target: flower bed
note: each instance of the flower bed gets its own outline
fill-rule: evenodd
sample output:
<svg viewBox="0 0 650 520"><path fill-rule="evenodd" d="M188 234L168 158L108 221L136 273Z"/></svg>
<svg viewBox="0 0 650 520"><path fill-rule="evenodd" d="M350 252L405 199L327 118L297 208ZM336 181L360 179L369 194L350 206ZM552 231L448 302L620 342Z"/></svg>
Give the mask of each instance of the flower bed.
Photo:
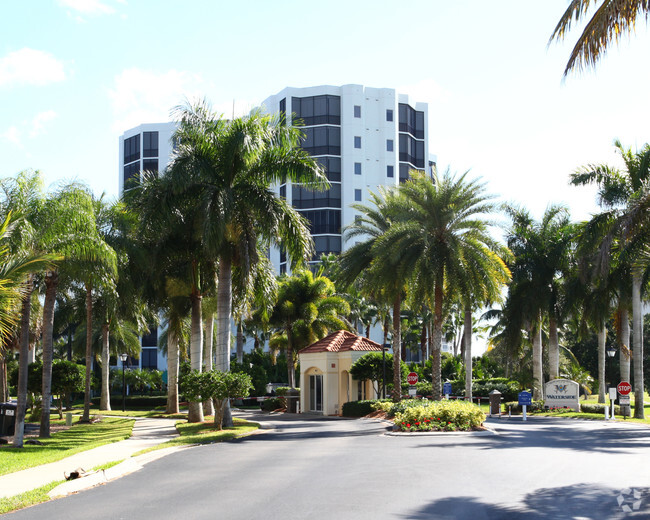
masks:
<svg viewBox="0 0 650 520"><path fill-rule="evenodd" d="M478 406L468 402L456 401L440 401L414 400L405 405L400 403L390 406L390 403L381 403L376 406L385 411L390 415L394 415L394 422L400 431L410 432L421 431L466 431L480 427L485 420L485 415Z"/></svg>

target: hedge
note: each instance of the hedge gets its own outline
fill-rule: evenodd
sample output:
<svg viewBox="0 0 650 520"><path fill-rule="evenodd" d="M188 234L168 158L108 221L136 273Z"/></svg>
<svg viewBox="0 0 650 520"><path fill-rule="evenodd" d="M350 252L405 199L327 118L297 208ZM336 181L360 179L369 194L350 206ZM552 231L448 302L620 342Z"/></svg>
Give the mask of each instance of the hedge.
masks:
<svg viewBox="0 0 650 520"><path fill-rule="evenodd" d="M511 412L517 414L522 413L522 409L518 402L519 401L513 401L504 403L504 413L508 413L510 407ZM527 406L527 413L533 412L544 411L544 400L539 400L537 401L532 401L532 404Z"/></svg>
<svg viewBox="0 0 650 520"><path fill-rule="evenodd" d="M341 414L345 417L363 417L371 413L377 409L374 405L381 401L377 400L363 400L359 401L355 401L347 402L343 404Z"/></svg>
<svg viewBox="0 0 650 520"><path fill-rule="evenodd" d="M464 431L480 427L486 419L485 415L478 406L468 402L458 401L439 401L417 400L412 402L418 404L410 404L404 407L403 411L399 411L395 415L394 422L401 431Z"/></svg>
<svg viewBox="0 0 650 520"><path fill-rule="evenodd" d="M261 402L261 410L269 412L285 408L284 400L278 397L270 397Z"/></svg>
<svg viewBox="0 0 650 520"><path fill-rule="evenodd" d="M154 409L162 406L166 406L167 402L167 396L126 396L126 404L127 408L135 408ZM111 406L116 409L122 405L122 395L111 395ZM90 400L93 406L98 407L100 403L100 397L97 397Z"/></svg>

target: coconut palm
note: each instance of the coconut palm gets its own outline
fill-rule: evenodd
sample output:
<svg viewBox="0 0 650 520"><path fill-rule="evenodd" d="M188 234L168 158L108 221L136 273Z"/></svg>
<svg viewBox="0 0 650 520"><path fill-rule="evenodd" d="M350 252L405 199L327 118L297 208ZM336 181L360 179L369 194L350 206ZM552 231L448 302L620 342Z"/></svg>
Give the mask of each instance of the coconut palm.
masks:
<svg viewBox="0 0 650 520"><path fill-rule="evenodd" d="M314 277L311 271L301 271L280 281L277 299L269 316L269 324L276 329L275 337L271 341L276 344L285 344L286 350L288 373L288 382L290 387L295 388L295 371L296 355L301 349L322 338L331 332L342 329L349 330L350 326L344 318L350 309L344 298L335 295L335 288L333 283L327 278L320 276ZM283 337L282 341L278 341L278 337Z"/></svg>
<svg viewBox="0 0 650 520"><path fill-rule="evenodd" d="M225 360L225 370L229 369L230 349L230 326L232 315L232 290L233 268L239 269L242 283L248 286L260 257L260 244L266 246L273 242L281 242L295 265L310 258L313 252L313 245L305 220L285 200L274 193L270 186L285 180L303 183L313 187L327 187L328 183L322 169L314 159L298 147L301 131L275 118L254 111L248 116L228 121L215 114L205 101L176 108L175 114L179 124L174 138L178 143L167 171L176 179L179 191L194 195L193 202L202 219L197 229L202 233L206 252L218 261L217 326L216 355Z"/></svg>
<svg viewBox="0 0 650 520"><path fill-rule="evenodd" d="M455 177L448 171L442 176L435 175L433 180L420 173L413 172L410 180L400 186L396 204L396 211L399 216L377 243L378 256L385 261L391 260L410 281L414 291L423 295L433 313L432 347L433 359L432 367L433 397L439 399L441 394L440 368L444 312L443 305L452 305L449 297L455 289L469 301L472 294L479 302L485 294L499 292L496 288L508 281L509 272L502 258L507 258L507 251L489 236L489 224L484 217L495 209L483 185L475 181L466 181L466 174Z"/></svg>
<svg viewBox="0 0 650 520"><path fill-rule="evenodd" d="M613 41L617 43L623 35L633 32L637 21L645 12L646 21L650 10L650 3L646 0L571 0L568 7L562 16L550 38L549 43L555 40L563 41L573 25L583 21L592 7L596 9L589 20L572 51L564 72L565 76L574 69L594 66Z"/></svg>

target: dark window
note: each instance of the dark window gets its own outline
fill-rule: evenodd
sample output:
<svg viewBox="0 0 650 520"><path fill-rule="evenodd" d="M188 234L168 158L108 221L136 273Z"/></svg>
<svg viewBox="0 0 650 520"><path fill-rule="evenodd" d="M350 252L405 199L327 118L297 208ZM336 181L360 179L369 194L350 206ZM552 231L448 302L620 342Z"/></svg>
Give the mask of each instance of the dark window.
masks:
<svg viewBox="0 0 650 520"><path fill-rule="evenodd" d="M157 327L154 325L152 325L148 334L142 336L141 343L143 347L157 347L158 335Z"/></svg>
<svg viewBox="0 0 650 520"><path fill-rule="evenodd" d="M405 134L400 134L399 139L399 160L405 162L409 162L418 168L424 168L424 141L419 141L414 139L410 136Z"/></svg>
<svg viewBox="0 0 650 520"><path fill-rule="evenodd" d="M316 191L297 185L292 185L292 205L297 209L307 209L329 207L341 208L341 185L335 182L328 190L322 191Z"/></svg>
<svg viewBox="0 0 650 520"><path fill-rule="evenodd" d="M123 187L124 190L128 189L133 187L134 181L132 180L139 180L140 165L139 161L134 163L124 166L124 170L123 179L124 180Z"/></svg>
<svg viewBox="0 0 650 520"><path fill-rule="evenodd" d="M284 98L280 101L279 105L280 119L281 117L280 123L284 126L286 122L286 98Z"/></svg>
<svg viewBox="0 0 650 520"><path fill-rule="evenodd" d="M291 103L294 116L294 124L299 124L302 120L303 125L308 126L326 124L331 124L340 125L340 96L323 95L321 96L316 96L300 98L292 97Z"/></svg>
<svg viewBox="0 0 650 520"><path fill-rule="evenodd" d="M354 148L356 148L360 149L361 147L361 137L359 136L354 136Z"/></svg>
<svg viewBox="0 0 650 520"><path fill-rule="evenodd" d="M279 194L281 198L286 199L286 185L282 185L279 190Z"/></svg>
<svg viewBox="0 0 650 520"><path fill-rule="evenodd" d="M340 128L331 126L320 126L322 127L303 128L304 136L301 147L306 151L312 155L340 155Z"/></svg>
<svg viewBox="0 0 650 520"><path fill-rule="evenodd" d="M325 170L328 180L332 182L341 182L341 161L340 157L320 157L315 159L322 165Z"/></svg>
<svg viewBox="0 0 650 520"><path fill-rule="evenodd" d="M154 131L155 132L143 132L143 157L159 157L159 133Z"/></svg>
<svg viewBox="0 0 650 520"><path fill-rule="evenodd" d="M285 264L281 264L280 267L280 274L285 274L287 270L287 265Z"/></svg>
<svg viewBox="0 0 650 520"><path fill-rule="evenodd" d="M301 215L309 221L311 235L327 234L331 234L333 233L340 234L341 230L341 210L316 210L314 211L300 211Z"/></svg>
<svg viewBox="0 0 650 520"><path fill-rule="evenodd" d="M399 165L399 180L401 184L410 178L410 176L409 172L412 170L423 171L418 169L412 167L412 166L403 163Z"/></svg>
<svg viewBox="0 0 650 520"><path fill-rule="evenodd" d="M392 165L388 165L387 168L387 177L392 178L394 177L394 166Z"/></svg>
<svg viewBox="0 0 650 520"><path fill-rule="evenodd" d="M143 159L143 171L153 172L157 177L158 171L158 159Z"/></svg>
<svg viewBox="0 0 650 520"><path fill-rule="evenodd" d="M418 139L424 139L424 112L414 110L413 108L405 104L399 104L399 131L409 133Z"/></svg>
<svg viewBox="0 0 650 520"><path fill-rule="evenodd" d="M360 201L362 200L362 196L361 189L355 189L354 192L354 197L355 201Z"/></svg>
<svg viewBox="0 0 650 520"><path fill-rule="evenodd" d="M130 163L136 160L140 159L140 133L130 138L124 140L124 164Z"/></svg>
<svg viewBox="0 0 650 520"><path fill-rule="evenodd" d="M354 171L355 175L361 175L362 171L362 167L361 163L357 162L355 162L354 165Z"/></svg>
<svg viewBox="0 0 650 520"><path fill-rule="evenodd" d="M393 111L392 109L387 109L386 112L386 121L392 122L394 120Z"/></svg>
<svg viewBox="0 0 650 520"><path fill-rule="evenodd" d="M360 118L361 116L361 106L357 105L354 105L354 117L356 118Z"/></svg>
<svg viewBox="0 0 650 520"><path fill-rule="evenodd" d="M335 253L341 253L341 236L314 236L314 242L316 254L315 253L314 259L320 259L322 254Z"/></svg>
<svg viewBox="0 0 650 520"><path fill-rule="evenodd" d="M287 261L287 257L286 250L283 246L280 250L280 263L284 263Z"/></svg>
<svg viewBox="0 0 650 520"><path fill-rule="evenodd" d="M143 348L141 352L141 368L144 369L157 370L157 349L153 348Z"/></svg>
<svg viewBox="0 0 650 520"><path fill-rule="evenodd" d="M394 150L394 142L392 139L388 139L386 142L386 150L389 152L393 152Z"/></svg>

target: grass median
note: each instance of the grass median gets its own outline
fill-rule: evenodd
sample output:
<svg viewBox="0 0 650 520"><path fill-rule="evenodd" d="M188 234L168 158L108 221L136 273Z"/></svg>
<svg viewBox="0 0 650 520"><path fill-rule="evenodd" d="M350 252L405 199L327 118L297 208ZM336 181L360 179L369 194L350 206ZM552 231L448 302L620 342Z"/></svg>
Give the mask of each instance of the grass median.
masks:
<svg viewBox="0 0 650 520"><path fill-rule="evenodd" d="M107 444L127 439L131 436L134 420L126 418L111 418L105 417L99 422L91 424L74 424L71 428L53 434L51 438L39 439L42 445L26 445L22 448L15 448L10 445L0 446L0 475L3 475L60 460L74 454Z"/></svg>

